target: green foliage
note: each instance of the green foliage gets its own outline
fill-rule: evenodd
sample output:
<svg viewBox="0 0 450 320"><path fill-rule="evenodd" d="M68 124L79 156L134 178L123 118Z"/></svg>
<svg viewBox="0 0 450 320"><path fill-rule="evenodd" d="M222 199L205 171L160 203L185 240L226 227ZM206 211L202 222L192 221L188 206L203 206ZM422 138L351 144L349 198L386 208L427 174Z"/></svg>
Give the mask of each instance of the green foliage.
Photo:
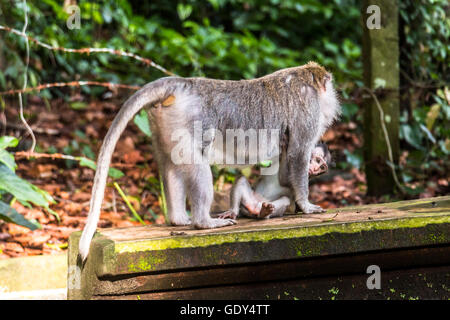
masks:
<svg viewBox="0 0 450 320"><path fill-rule="evenodd" d="M14 223L28 228L32 230L38 229L38 225L33 223L26 219L13 208L1 201L0 202L0 220L2 220L9 223Z"/></svg>
<svg viewBox="0 0 450 320"><path fill-rule="evenodd" d="M88 159L84 157L77 157L75 158L79 161L79 165L82 166L87 167L91 169L96 170L97 168L96 163L92 160ZM113 167L109 168L108 173L109 176L114 179L118 179L124 176L124 173L121 171L115 168L111 168Z"/></svg>
<svg viewBox="0 0 450 320"><path fill-rule="evenodd" d="M134 122L137 126L146 136L151 137L151 131L147 113L145 109L142 109L139 114L136 115L134 119Z"/></svg>
<svg viewBox="0 0 450 320"><path fill-rule="evenodd" d="M360 45L360 28L355 28L359 20L359 9L357 0L336 0L327 2L315 0L304 1L284 0L245 1L241 0L181 1L119 1L107 0L100 2L77 0L81 14L81 29L70 30L65 26L68 15L64 12L62 2L51 0L38 2L29 2L29 22L27 33L51 45L71 48L94 47L108 47L132 52L151 59L177 74L184 76L205 76L215 78L231 79L252 78L269 73L281 68L303 64L310 60L318 61L333 72L338 83L349 91L361 80L362 72ZM60 81L70 81L75 78L136 84L142 85L164 75L160 71L146 67L145 73L141 64L127 58L103 54L83 55L48 51L31 43L31 62L28 74L30 86L40 83ZM3 50L7 63L5 70L0 72L0 88L5 89L19 86L22 79L18 76L24 71L24 39L5 33L5 45ZM0 22L20 30L23 24L23 11L20 5L14 6L0 4L0 10L5 14L0 16ZM133 121L147 136L151 135L146 114L138 114ZM89 158L84 146L73 141L62 151L68 155L80 149ZM354 104L343 104L344 120L349 120L356 112ZM62 89L43 90L40 95L47 97L55 95L67 98ZM97 87L82 87L85 93L95 95L103 93L105 89ZM69 102L72 109L83 109L87 105L82 102ZM67 159L66 164L70 167L75 163Z"/></svg>
<svg viewBox="0 0 450 320"><path fill-rule="evenodd" d="M448 43L450 36L450 20L448 16L450 6L447 0L423 1L418 6L416 0L399 1L404 36L401 48L401 56L400 60L403 80L407 85L407 89L403 91L403 102L408 107L403 109L400 119L400 138L406 142L405 148L410 150L405 166L400 167L405 182L411 181L413 176L417 176L417 167L425 175L418 178L426 180L426 176L437 172L443 174L449 168L450 138L450 129L448 125L450 118L450 84L449 67L450 47Z"/></svg>
<svg viewBox="0 0 450 320"><path fill-rule="evenodd" d="M449 5L447 0L421 1L420 5L417 5L417 1L411 0L399 1L401 19L403 20L404 43L402 45L402 54L407 58L406 62L401 60L402 69L406 71L408 75L412 76L414 81L427 82L434 80L444 83L450 80L448 73L450 66L448 60L450 53L450 46L447 44L450 37L450 20L448 16Z"/></svg>
<svg viewBox="0 0 450 320"><path fill-rule="evenodd" d="M236 79L260 76L280 68L302 64L310 60L315 60L332 70L339 81L353 81L361 78L361 67L359 41L359 31L354 31L360 15L356 0L336 0L325 3L317 0L301 1L248 1L234 0L177 2L174 6L174 1L158 1L154 2L105 0L100 3L89 1L77 1L81 14L81 29L70 30L65 26L68 15L64 11L62 2L50 0L29 3L29 23L27 33L51 45L71 48L94 47L107 47L129 51L152 59L181 76L206 76L215 78ZM127 58L103 54L85 55L55 52L31 44L31 62L29 72L29 86L39 83L71 80L75 78L138 84L143 84L162 76L161 72L152 68L142 73L142 65ZM3 53L8 66L0 72L0 87L4 89L18 86L22 80L19 76L23 70L24 40L6 32ZM19 29L23 27L23 11L20 4L13 6L6 3L0 3L0 23ZM103 92L104 88L82 87L86 93L97 94ZM62 89L50 89L54 94Z"/></svg>
<svg viewBox="0 0 450 320"><path fill-rule="evenodd" d="M223 0L145 1L129 0L77 1L81 14L81 29L69 30L66 25L68 14L64 12L63 1L45 0L28 2L29 15L28 34L54 46L71 48L106 47L128 51L150 59L181 76L203 76L226 79L254 78L278 69L302 64L310 60L317 61L332 71L344 100L342 117L344 121L358 121L359 106L350 102L353 90L362 85L360 2L355 0L322 1L318 0ZM450 146L449 129L449 63L450 48L448 41L450 34L449 6L446 0L423 1L399 0L401 24L401 55L400 64L402 72L403 102L400 131L403 149L409 150L406 166L400 167L404 181L413 179L415 169L442 171L441 158L447 163ZM30 43L30 66L28 72L29 86L56 81L70 81L75 79L104 81L141 85L166 75L155 69L128 58L104 54L83 55L49 51ZM24 68L25 40L0 30L3 34L0 40L0 55L5 63L0 72L0 90L16 88L22 85ZM0 2L0 23L21 30L23 26L23 9L21 3ZM77 150L92 160L93 154L89 146L73 142L62 151L69 154ZM134 122L147 136L151 135L147 117L143 113L135 117ZM40 95L47 98L54 96L67 97L68 88L43 90ZM96 96L104 93L105 88L83 86L83 93ZM361 155L346 153L346 160L356 166L361 165ZM0 163L11 169L14 164L4 152L0 157ZM73 109L82 109L87 106L83 103L70 103ZM233 179L233 172L225 171L225 177ZM215 169L215 176L224 174Z"/></svg>
<svg viewBox="0 0 450 320"><path fill-rule="evenodd" d="M14 223L32 229L36 229L38 226L27 220L15 210L3 201L8 197L12 196L24 205L29 207L31 203L44 208L51 213L57 215L49 208L49 204L54 202L51 196L46 192L33 185L17 176L15 173L16 165L13 155L6 151L6 148L17 146L18 140L13 137L4 136L0 138L0 220Z"/></svg>
<svg viewBox="0 0 450 320"><path fill-rule="evenodd" d="M18 143L18 139L15 138L15 137L4 136L0 137L0 163L4 164L9 169L14 172L17 166L13 155L6 151L6 148L11 147L16 147Z"/></svg>

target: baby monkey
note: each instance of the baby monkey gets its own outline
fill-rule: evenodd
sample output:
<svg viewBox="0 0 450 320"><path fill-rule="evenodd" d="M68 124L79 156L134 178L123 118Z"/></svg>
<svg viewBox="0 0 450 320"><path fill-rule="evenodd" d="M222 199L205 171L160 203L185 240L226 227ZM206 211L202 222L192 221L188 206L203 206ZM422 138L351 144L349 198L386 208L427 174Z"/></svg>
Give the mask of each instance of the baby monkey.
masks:
<svg viewBox="0 0 450 320"><path fill-rule="evenodd" d="M263 177L256 187L254 191L245 177L240 177L233 187L230 195L231 205L231 209L222 213L218 214L218 218L228 218L235 219L240 213L245 216L253 218L265 219L282 216L292 203L291 198L293 193L287 188L282 188L272 176ZM328 166L331 162L331 155L325 143L318 143L314 148L311 155L308 172L309 177L320 175L328 171Z"/></svg>

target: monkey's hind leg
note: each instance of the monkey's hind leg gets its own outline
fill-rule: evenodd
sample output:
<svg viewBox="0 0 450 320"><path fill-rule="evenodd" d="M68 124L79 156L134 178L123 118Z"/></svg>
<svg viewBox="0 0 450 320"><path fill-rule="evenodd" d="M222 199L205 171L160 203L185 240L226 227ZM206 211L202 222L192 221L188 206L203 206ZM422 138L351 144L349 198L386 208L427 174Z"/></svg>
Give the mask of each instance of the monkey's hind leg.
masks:
<svg viewBox="0 0 450 320"><path fill-rule="evenodd" d="M252 218L259 218L260 213L262 204L266 199L257 193L253 191L251 186L246 178L243 176L236 181L231 190L230 195L230 209L219 215L220 218L236 218L240 214Z"/></svg>
<svg viewBox="0 0 450 320"><path fill-rule="evenodd" d="M272 202L263 202L259 216L259 218L263 218L267 219L277 217L283 216L285 212L290 205L291 202L289 198L285 196L282 197Z"/></svg>
<svg viewBox="0 0 450 320"><path fill-rule="evenodd" d="M185 181L187 188L187 194L191 204L192 220L194 227L200 229L205 229L222 227L236 224L235 219L229 219L211 218L210 214L210 210L213 199L213 180L211 170L208 163L204 163L200 164L196 164L186 167L184 172L185 174Z"/></svg>
<svg viewBox="0 0 450 320"><path fill-rule="evenodd" d="M220 214L218 218L229 218L236 219L236 218L242 210L241 208L241 204L246 207L256 207L256 200L254 196L254 193L249 183L246 178L243 176L236 181L231 190L230 195L230 209ZM252 215L255 216L255 214Z"/></svg>
<svg viewBox="0 0 450 320"><path fill-rule="evenodd" d="M168 223L172 225L189 225L191 221L186 212L186 194L185 185L182 172L178 171L175 165L166 164L162 171L162 176L164 185L164 189L167 207Z"/></svg>

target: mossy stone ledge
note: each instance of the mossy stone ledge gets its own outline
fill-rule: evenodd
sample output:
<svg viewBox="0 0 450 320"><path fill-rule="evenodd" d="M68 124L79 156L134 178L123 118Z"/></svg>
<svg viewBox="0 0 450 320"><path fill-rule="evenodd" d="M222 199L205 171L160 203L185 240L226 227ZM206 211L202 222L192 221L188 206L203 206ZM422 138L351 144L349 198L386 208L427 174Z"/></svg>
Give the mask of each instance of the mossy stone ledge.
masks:
<svg viewBox="0 0 450 320"><path fill-rule="evenodd" d="M83 266L78 259L78 243L81 233L76 231L69 238L68 299L319 299L347 299L364 298L387 299L437 299L450 298L450 196L434 198L334 209L324 214L293 215L267 220L239 219L237 225L219 229L197 230L188 227L154 226L102 229L97 232L92 242L89 257ZM366 283L368 276L366 270L369 265L378 265L381 271L381 289L368 289Z"/></svg>

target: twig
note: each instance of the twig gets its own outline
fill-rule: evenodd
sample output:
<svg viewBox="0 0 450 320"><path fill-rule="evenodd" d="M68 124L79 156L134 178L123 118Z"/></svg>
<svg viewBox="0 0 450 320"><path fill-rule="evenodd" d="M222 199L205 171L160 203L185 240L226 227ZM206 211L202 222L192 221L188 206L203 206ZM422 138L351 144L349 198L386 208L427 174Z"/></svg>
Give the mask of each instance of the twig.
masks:
<svg viewBox="0 0 450 320"><path fill-rule="evenodd" d="M32 139L32 144L29 150L31 152L33 152L35 148L36 144L36 139L32 129L31 128L28 124L24 116L23 111L22 93L20 92L18 93L19 101L19 115L22 122L23 123ZM22 91L26 90L27 84L27 75L29 63L29 45L28 38L26 38L26 64L24 74L24 81L22 89ZM25 34L26 29L28 24L27 9L27 5L26 0L23 0L24 14L25 20L24 25L22 30L22 34Z"/></svg>
<svg viewBox="0 0 450 320"><path fill-rule="evenodd" d="M18 159L23 158L27 158L27 159L31 157L36 158L40 158L61 159L70 160L77 161L77 162L81 161L84 157L79 156L75 157L76 156L67 155L59 153L48 154L46 153L41 153L25 151L19 151L14 153L13 153L15 158ZM132 164L120 163L112 163L111 166L114 167L129 168L134 167L136 166Z"/></svg>
<svg viewBox="0 0 450 320"><path fill-rule="evenodd" d="M44 158L59 159L63 159L76 161L80 161L80 157L76 157L68 155L57 153L51 154L39 153L27 151L19 151L14 153L15 158L28 158L32 157L37 158Z"/></svg>
<svg viewBox="0 0 450 320"><path fill-rule="evenodd" d="M113 55L130 57L139 61L147 65L155 68L168 75L172 76L176 76L176 74L166 69L160 65L155 63L150 59L142 57L133 53L123 51L115 49L107 48L82 48L78 49L59 47L55 47L48 44L42 42L32 37L25 34L24 31L20 31L6 26L0 25L0 30L4 30L25 38L30 41L40 46L50 50L57 51L72 53L90 54L91 53L108 53Z"/></svg>
<svg viewBox="0 0 450 320"><path fill-rule="evenodd" d="M108 82L88 81L72 81L70 82L61 82L45 84L42 84L35 87L31 87L23 89L14 89L6 91L0 92L0 96L3 95L10 95L18 93L25 93L35 91L39 91L50 88L55 87L66 87L70 86L73 87L77 87L86 85L107 87L111 89L114 88L121 88L133 90L137 90L140 89L140 86L127 85L123 84L117 84Z"/></svg>
<svg viewBox="0 0 450 320"><path fill-rule="evenodd" d="M392 150L386 126L384 122L384 113L382 108L376 96L372 90L368 88L364 87L362 89L369 93L374 100L379 112L380 116L380 122L384 135L388 151L388 155L390 163L391 164L388 164L391 169L394 180L396 184L399 188L402 193L405 193L403 186L401 185L399 181L395 170Z"/></svg>

